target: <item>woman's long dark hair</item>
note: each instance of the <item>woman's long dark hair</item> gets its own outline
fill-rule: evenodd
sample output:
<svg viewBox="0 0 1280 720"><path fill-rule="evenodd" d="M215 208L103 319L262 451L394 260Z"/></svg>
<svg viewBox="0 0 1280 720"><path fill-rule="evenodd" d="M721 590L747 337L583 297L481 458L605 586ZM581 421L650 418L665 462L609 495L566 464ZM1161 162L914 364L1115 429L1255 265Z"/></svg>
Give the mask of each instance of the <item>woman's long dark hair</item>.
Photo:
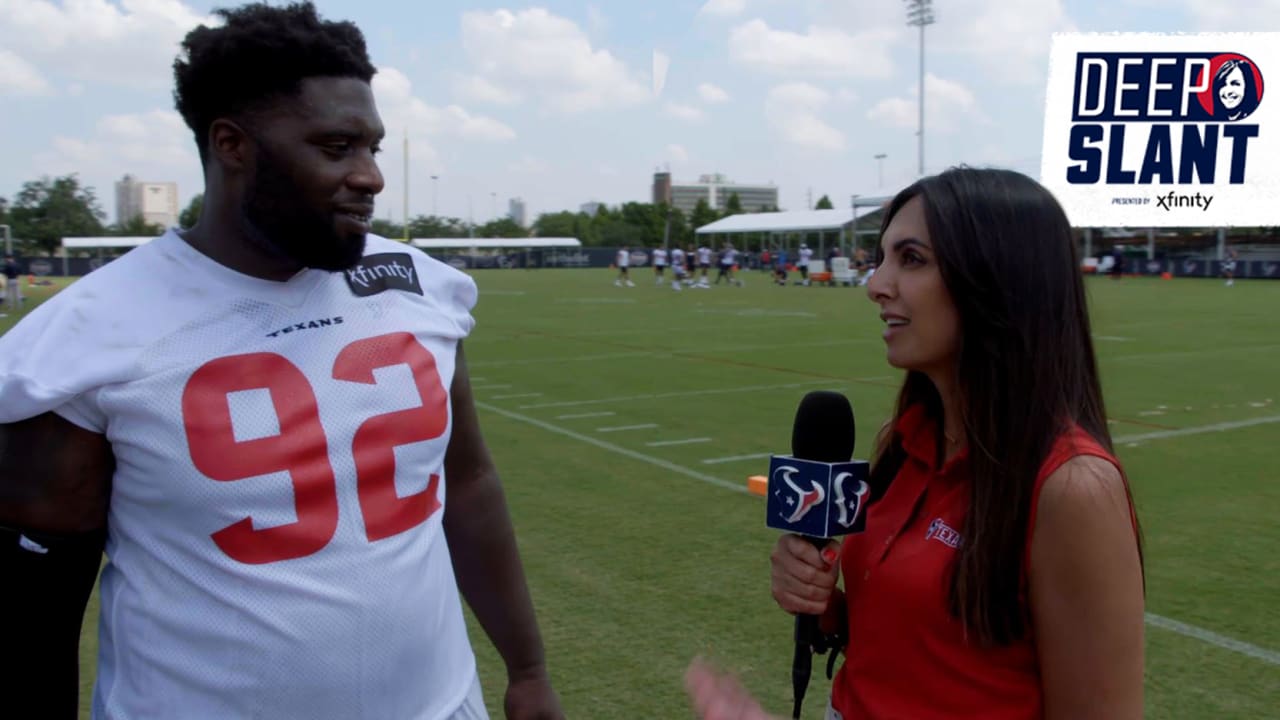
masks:
<svg viewBox="0 0 1280 720"><path fill-rule="evenodd" d="M1030 619L1019 603L1033 483L1055 440L1075 422L1110 453L1112 449L1093 346L1079 257L1066 214L1053 196L1033 179L1008 170L955 168L912 184L896 196L884 213L881 234L904 204L918 195L924 202L927 226L941 274L958 311L961 326L956 375L972 479L971 502L950 579L949 604L954 615L984 644L1004 645L1024 636ZM895 420L911 405L922 404L938 426L938 447L942 449L942 401L929 378L911 370L898 396ZM900 439L891 431L883 433L872 478L876 487L885 487L906 459Z"/></svg>

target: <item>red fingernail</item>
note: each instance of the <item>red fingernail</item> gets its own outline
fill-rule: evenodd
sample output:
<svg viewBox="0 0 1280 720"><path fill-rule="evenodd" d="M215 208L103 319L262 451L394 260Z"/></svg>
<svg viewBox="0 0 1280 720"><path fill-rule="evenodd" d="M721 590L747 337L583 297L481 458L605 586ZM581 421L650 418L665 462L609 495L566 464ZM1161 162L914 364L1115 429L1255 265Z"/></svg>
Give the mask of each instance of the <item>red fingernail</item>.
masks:
<svg viewBox="0 0 1280 720"><path fill-rule="evenodd" d="M822 557L827 564L833 564L837 558L837 551L829 547L822 550Z"/></svg>

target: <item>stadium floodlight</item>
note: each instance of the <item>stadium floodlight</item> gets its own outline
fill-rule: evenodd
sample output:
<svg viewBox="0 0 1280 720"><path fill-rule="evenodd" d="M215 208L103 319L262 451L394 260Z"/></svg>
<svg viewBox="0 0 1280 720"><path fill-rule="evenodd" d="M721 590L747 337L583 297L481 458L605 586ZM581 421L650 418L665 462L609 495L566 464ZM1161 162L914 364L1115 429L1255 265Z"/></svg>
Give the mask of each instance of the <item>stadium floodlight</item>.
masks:
<svg viewBox="0 0 1280 720"><path fill-rule="evenodd" d="M919 87L918 152L918 176L924 176L924 118L925 96L925 65L924 61L925 45L925 26L935 22L932 6L932 0L906 0L908 9L908 26L919 26Z"/></svg>
<svg viewBox="0 0 1280 720"><path fill-rule="evenodd" d="M887 157L887 153L878 153L873 156L878 162L878 189L883 188L883 160Z"/></svg>

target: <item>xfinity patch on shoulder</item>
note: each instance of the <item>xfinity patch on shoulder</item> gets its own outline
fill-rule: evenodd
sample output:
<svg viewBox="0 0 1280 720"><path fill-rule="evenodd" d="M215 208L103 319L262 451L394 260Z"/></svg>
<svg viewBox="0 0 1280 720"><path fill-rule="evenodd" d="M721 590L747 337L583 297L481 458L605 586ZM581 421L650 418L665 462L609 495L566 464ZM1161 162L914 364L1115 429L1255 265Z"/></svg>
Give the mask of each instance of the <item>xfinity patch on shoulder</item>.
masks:
<svg viewBox="0 0 1280 720"><path fill-rule="evenodd" d="M345 271L346 281L354 294L361 297L370 296L389 290L400 290L424 295L411 255L404 253L380 253L363 257L357 265Z"/></svg>

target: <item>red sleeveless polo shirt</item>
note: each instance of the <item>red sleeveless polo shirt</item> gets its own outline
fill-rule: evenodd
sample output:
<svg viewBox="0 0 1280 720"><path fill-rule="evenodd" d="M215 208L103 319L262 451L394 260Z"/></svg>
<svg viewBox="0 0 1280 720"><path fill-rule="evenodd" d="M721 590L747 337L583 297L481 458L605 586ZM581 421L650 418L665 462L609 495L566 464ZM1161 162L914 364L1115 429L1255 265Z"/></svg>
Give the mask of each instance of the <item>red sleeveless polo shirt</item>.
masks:
<svg viewBox="0 0 1280 720"><path fill-rule="evenodd" d="M840 557L848 608L849 641L844 662L833 683L832 705L844 720L922 720L966 718L989 720L1029 720L1043 716L1043 699L1034 634L1006 647L984 648L973 638L967 638L963 625L947 610L947 576L949 564L963 540L960 534L969 501L967 450L963 450L941 468L936 468L936 427L920 405L903 414L894 429L901 435L907 458L884 497L869 508L865 533L846 537ZM1041 488L1046 478L1073 456L1090 455L1106 459L1118 467L1120 462L1078 427L1057 440L1036 478L1024 546L1024 579L1029 565L1031 537Z"/></svg>

